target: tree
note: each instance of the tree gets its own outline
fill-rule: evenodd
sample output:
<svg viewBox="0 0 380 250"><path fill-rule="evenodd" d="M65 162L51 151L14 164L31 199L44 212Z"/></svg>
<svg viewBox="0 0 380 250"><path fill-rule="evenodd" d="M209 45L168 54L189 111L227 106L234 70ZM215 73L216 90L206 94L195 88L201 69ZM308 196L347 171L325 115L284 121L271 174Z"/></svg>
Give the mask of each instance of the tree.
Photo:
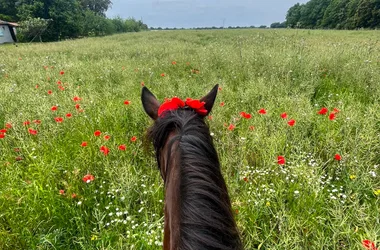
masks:
<svg viewBox="0 0 380 250"><path fill-rule="evenodd" d="M105 13L112 4L111 0L79 0L79 2L82 8L86 9L84 10L89 10L95 13L100 15L105 16Z"/></svg>
<svg viewBox="0 0 380 250"><path fill-rule="evenodd" d="M296 27L297 23L300 21L301 15L301 11L302 5L301 5L298 3L297 3L288 10L286 17L286 25L289 27Z"/></svg>
<svg viewBox="0 0 380 250"><path fill-rule="evenodd" d="M330 4L326 9L323 18L321 26L327 28L334 28L341 29L345 27L346 27L347 17L347 11L346 11L349 0L332 0Z"/></svg>
<svg viewBox="0 0 380 250"><path fill-rule="evenodd" d="M16 6L16 2L18 1L10 0L0 0L0 19L8 21L18 21L17 11Z"/></svg>

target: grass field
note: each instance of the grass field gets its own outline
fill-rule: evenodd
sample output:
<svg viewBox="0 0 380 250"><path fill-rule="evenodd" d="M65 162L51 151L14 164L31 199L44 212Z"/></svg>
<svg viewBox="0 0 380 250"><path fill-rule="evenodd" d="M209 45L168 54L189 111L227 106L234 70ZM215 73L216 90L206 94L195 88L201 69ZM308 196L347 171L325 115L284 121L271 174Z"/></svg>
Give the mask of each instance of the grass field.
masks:
<svg viewBox="0 0 380 250"><path fill-rule="evenodd" d="M0 249L160 249L163 236L163 186L152 149L144 139L144 134L151 122L142 109L140 99L141 85L147 86L160 100L174 96L198 98L205 94L218 82L221 87L209 123L233 204L233 208L246 249L365 249L361 241L368 239L379 247L380 241L380 49L379 31L237 30L212 31L167 31L117 35L103 38L90 38L56 43L7 45L0 47L0 130L0 160ZM250 119L240 116L243 111L251 115Z"/></svg>

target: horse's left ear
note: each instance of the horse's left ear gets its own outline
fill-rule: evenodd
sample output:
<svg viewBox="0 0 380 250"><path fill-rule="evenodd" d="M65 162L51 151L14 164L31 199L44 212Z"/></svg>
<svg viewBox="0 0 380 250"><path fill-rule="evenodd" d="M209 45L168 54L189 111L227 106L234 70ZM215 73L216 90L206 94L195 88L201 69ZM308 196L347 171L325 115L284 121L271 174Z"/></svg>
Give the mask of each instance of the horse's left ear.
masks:
<svg viewBox="0 0 380 250"><path fill-rule="evenodd" d="M205 108L207 111L207 116L210 113L213 107L216 97L218 90L219 85L217 83L210 92L199 100L202 102L205 102Z"/></svg>
<svg viewBox="0 0 380 250"><path fill-rule="evenodd" d="M158 117L158 110L160 106L160 104L159 102L154 95L150 92L148 88L144 87L143 87L141 95L141 99L145 112L154 120L156 120Z"/></svg>

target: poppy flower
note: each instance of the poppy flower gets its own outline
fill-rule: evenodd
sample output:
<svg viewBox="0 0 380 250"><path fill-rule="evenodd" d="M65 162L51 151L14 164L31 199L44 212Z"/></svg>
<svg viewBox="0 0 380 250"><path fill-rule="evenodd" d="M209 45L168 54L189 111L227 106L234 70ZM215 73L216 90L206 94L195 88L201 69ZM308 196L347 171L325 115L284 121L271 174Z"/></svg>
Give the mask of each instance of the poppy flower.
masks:
<svg viewBox="0 0 380 250"><path fill-rule="evenodd" d="M134 135L131 139L132 142L135 142L137 139L136 135L135 137Z"/></svg>
<svg viewBox="0 0 380 250"><path fill-rule="evenodd" d="M187 98L185 104L196 111L196 113L197 113L204 116L207 115L208 112L204 106L205 104L205 102L201 102L200 100L195 99Z"/></svg>
<svg viewBox="0 0 380 250"><path fill-rule="evenodd" d="M130 101L129 100L125 100L124 103L125 105L129 105L130 103Z"/></svg>
<svg viewBox="0 0 380 250"><path fill-rule="evenodd" d="M245 177L242 179L246 182L248 182L248 178L246 177Z"/></svg>
<svg viewBox="0 0 380 250"><path fill-rule="evenodd" d="M109 140L110 138L110 136L109 135L105 135L104 138L105 140Z"/></svg>
<svg viewBox="0 0 380 250"><path fill-rule="evenodd" d="M12 128L12 124L11 123L7 123L6 122L5 127L8 129Z"/></svg>
<svg viewBox="0 0 380 250"><path fill-rule="evenodd" d="M95 136L97 137L101 135L101 131L100 130L96 130L94 133L94 137Z"/></svg>
<svg viewBox="0 0 380 250"><path fill-rule="evenodd" d="M81 100L81 98L77 96L74 96L73 99L74 102L77 102Z"/></svg>
<svg viewBox="0 0 380 250"><path fill-rule="evenodd" d="M71 113L67 113L66 116L67 118L71 118L72 116L72 114Z"/></svg>
<svg viewBox="0 0 380 250"><path fill-rule="evenodd" d="M20 156L18 156L14 159L17 161L22 161L24 159Z"/></svg>
<svg viewBox="0 0 380 250"><path fill-rule="evenodd" d="M74 193L72 193L71 198L74 199L78 196Z"/></svg>
<svg viewBox="0 0 380 250"><path fill-rule="evenodd" d="M0 139L1 139L5 138L5 134L4 133L0 133Z"/></svg>
<svg viewBox="0 0 380 250"><path fill-rule="evenodd" d="M228 130L233 131L234 130L236 126L232 124L230 124L228 128Z"/></svg>
<svg viewBox="0 0 380 250"><path fill-rule="evenodd" d="M328 109L326 107L322 107L318 112L318 114L323 115L324 115L328 113Z"/></svg>
<svg viewBox="0 0 380 250"><path fill-rule="evenodd" d="M53 106L51 107L51 111L54 111L52 112L57 111L58 107L56 106Z"/></svg>
<svg viewBox="0 0 380 250"><path fill-rule="evenodd" d="M209 119L207 120L211 120L209 121L213 120L213 116L209 115L207 118Z"/></svg>
<svg viewBox="0 0 380 250"><path fill-rule="evenodd" d="M55 118L54 118L57 123L62 123L63 122L63 118L61 117L57 117Z"/></svg>
<svg viewBox="0 0 380 250"><path fill-rule="evenodd" d="M362 243L363 247L367 249L368 250L379 250L376 247L375 243L367 239L363 240L362 239Z"/></svg>
<svg viewBox="0 0 380 250"><path fill-rule="evenodd" d="M82 179L82 180L87 183L91 183L90 182L95 180L95 177L93 176L94 175L89 174L85 175Z"/></svg>
<svg viewBox="0 0 380 250"><path fill-rule="evenodd" d="M180 99L177 97L175 97L171 99L166 99L163 104L162 103L158 110L158 116L161 117L165 111L174 110L178 110L176 109L181 108L185 106L185 103Z"/></svg>
<svg viewBox="0 0 380 250"><path fill-rule="evenodd" d="M109 154L109 150L106 146L102 146L101 145L100 150L105 156Z"/></svg>
<svg viewBox="0 0 380 250"><path fill-rule="evenodd" d="M143 88L145 85L145 83L143 81L140 83Z"/></svg>
<svg viewBox="0 0 380 250"><path fill-rule="evenodd" d="M278 164L280 165L284 165L286 161L285 162L285 157L283 156L278 156L277 159Z"/></svg>
<svg viewBox="0 0 380 250"><path fill-rule="evenodd" d="M58 88L62 91L66 90L65 89L65 88L59 85Z"/></svg>
<svg viewBox="0 0 380 250"><path fill-rule="evenodd" d="M165 73L161 73L161 76L164 77L165 77Z"/></svg>
<svg viewBox="0 0 380 250"><path fill-rule="evenodd" d="M176 65L178 63L176 61L172 61L172 65Z"/></svg>
<svg viewBox="0 0 380 250"><path fill-rule="evenodd" d="M332 112L333 113L337 114L338 112L339 114L340 110L336 108L334 108Z"/></svg>
<svg viewBox="0 0 380 250"><path fill-rule="evenodd" d="M225 105L225 102L221 102L219 106L222 107L226 106Z"/></svg>
<svg viewBox="0 0 380 250"><path fill-rule="evenodd" d="M296 121L292 119L287 122L290 127L291 125L291 127L295 125Z"/></svg>
<svg viewBox="0 0 380 250"><path fill-rule="evenodd" d="M50 95L53 93L51 92L53 91L49 90L46 92Z"/></svg>
<svg viewBox="0 0 380 250"><path fill-rule="evenodd" d="M126 145L124 144L120 145L118 147L119 150L124 151L126 150Z"/></svg>
<svg viewBox="0 0 380 250"><path fill-rule="evenodd" d="M222 87L218 87L218 91L222 91Z"/></svg>
<svg viewBox="0 0 380 250"><path fill-rule="evenodd" d="M38 131L31 128L29 128L28 131L31 135L35 135L39 132Z"/></svg>
<svg viewBox="0 0 380 250"><path fill-rule="evenodd" d="M60 71L60 75L64 75L65 72L64 71Z"/></svg>
<svg viewBox="0 0 380 250"><path fill-rule="evenodd" d="M32 122L36 124L41 124L41 120L33 120Z"/></svg>
<svg viewBox="0 0 380 250"><path fill-rule="evenodd" d="M26 126L30 125L30 121L26 120L28 121L24 121L23 124L25 126Z"/></svg>
<svg viewBox="0 0 380 250"><path fill-rule="evenodd" d="M336 159L334 160L340 161L341 160L341 156L339 154L335 154L334 158Z"/></svg>
<svg viewBox="0 0 380 250"><path fill-rule="evenodd" d="M330 120L334 120L336 118L336 114L332 112L331 114L330 112L329 119Z"/></svg>
<svg viewBox="0 0 380 250"><path fill-rule="evenodd" d="M57 82L58 85L61 85L62 83L59 79Z"/></svg>
<svg viewBox="0 0 380 250"><path fill-rule="evenodd" d="M75 107L77 110L80 109L80 104L76 104Z"/></svg>
<svg viewBox="0 0 380 250"><path fill-rule="evenodd" d="M244 112L240 112L240 116L246 119L250 119L252 117L251 114L247 113L243 111Z"/></svg>
<svg viewBox="0 0 380 250"><path fill-rule="evenodd" d="M285 111L284 113L280 114L280 116L282 119L286 119L288 115L287 114Z"/></svg>
<svg viewBox="0 0 380 250"><path fill-rule="evenodd" d="M249 130L251 130L251 131L255 129L255 127L253 126L249 126Z"/></svg>
<svg viewBox="0 0 380 250"><path fill-rule="evenodd" d="M38 89L39 87L39 85L36 85L35 88Z"/></svg>
<svg viewBox="0 0 380 250"><path fill-rule="evenodd" d="M2 129L1 128L0 133L6 133L7 131L7 129Z"/></svg>
<svg viewBox="0 0 380 250"><path fill-rule="evenodd" d="M63 190L59 190L60 195L64 195L65 193L65 191Z"/></svg>
<svg viewBox="0 0 380 250"><path fill-rule="evenodd" d="M265 114L268 112L264 109L261 109L257 112L260 114Z"/></svg>
<svg viewBox="0 0 380 250"><path fill-rule="evenodd" d="M85 141L84 140L81 144L81 147L86 147L87 146L87 142Z"/></svg>

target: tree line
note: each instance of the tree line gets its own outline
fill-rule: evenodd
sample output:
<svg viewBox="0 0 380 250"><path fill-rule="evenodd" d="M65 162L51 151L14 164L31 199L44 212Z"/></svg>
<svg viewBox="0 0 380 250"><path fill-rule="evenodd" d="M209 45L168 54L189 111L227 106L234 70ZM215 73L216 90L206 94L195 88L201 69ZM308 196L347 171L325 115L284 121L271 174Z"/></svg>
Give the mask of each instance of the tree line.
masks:
<svg viewBox="0 0 380 250"><path fill-rule="evenodd" d="M20 26L17 31L19 40L24 41L29 41L36 38L42 41L56 41L64 39L81 37L86 36L99 36L125 32L137 32L143 30L148 30L148 26L141 21L130 18L125 20L119 17L111 19L107 18L105 14L112 4L111 0L17 0L0 0L0 19L12 22L18 22Z"/></svg>
<svg viewBox="0 0 380 250"><path fill-rule="evenodd" d="M287 27L298 28L306 28L351 29L366 28L373 29L380 28L380 0L311 0L304 4L297 3L288 10L286 17L286 23Z"/></svg>

